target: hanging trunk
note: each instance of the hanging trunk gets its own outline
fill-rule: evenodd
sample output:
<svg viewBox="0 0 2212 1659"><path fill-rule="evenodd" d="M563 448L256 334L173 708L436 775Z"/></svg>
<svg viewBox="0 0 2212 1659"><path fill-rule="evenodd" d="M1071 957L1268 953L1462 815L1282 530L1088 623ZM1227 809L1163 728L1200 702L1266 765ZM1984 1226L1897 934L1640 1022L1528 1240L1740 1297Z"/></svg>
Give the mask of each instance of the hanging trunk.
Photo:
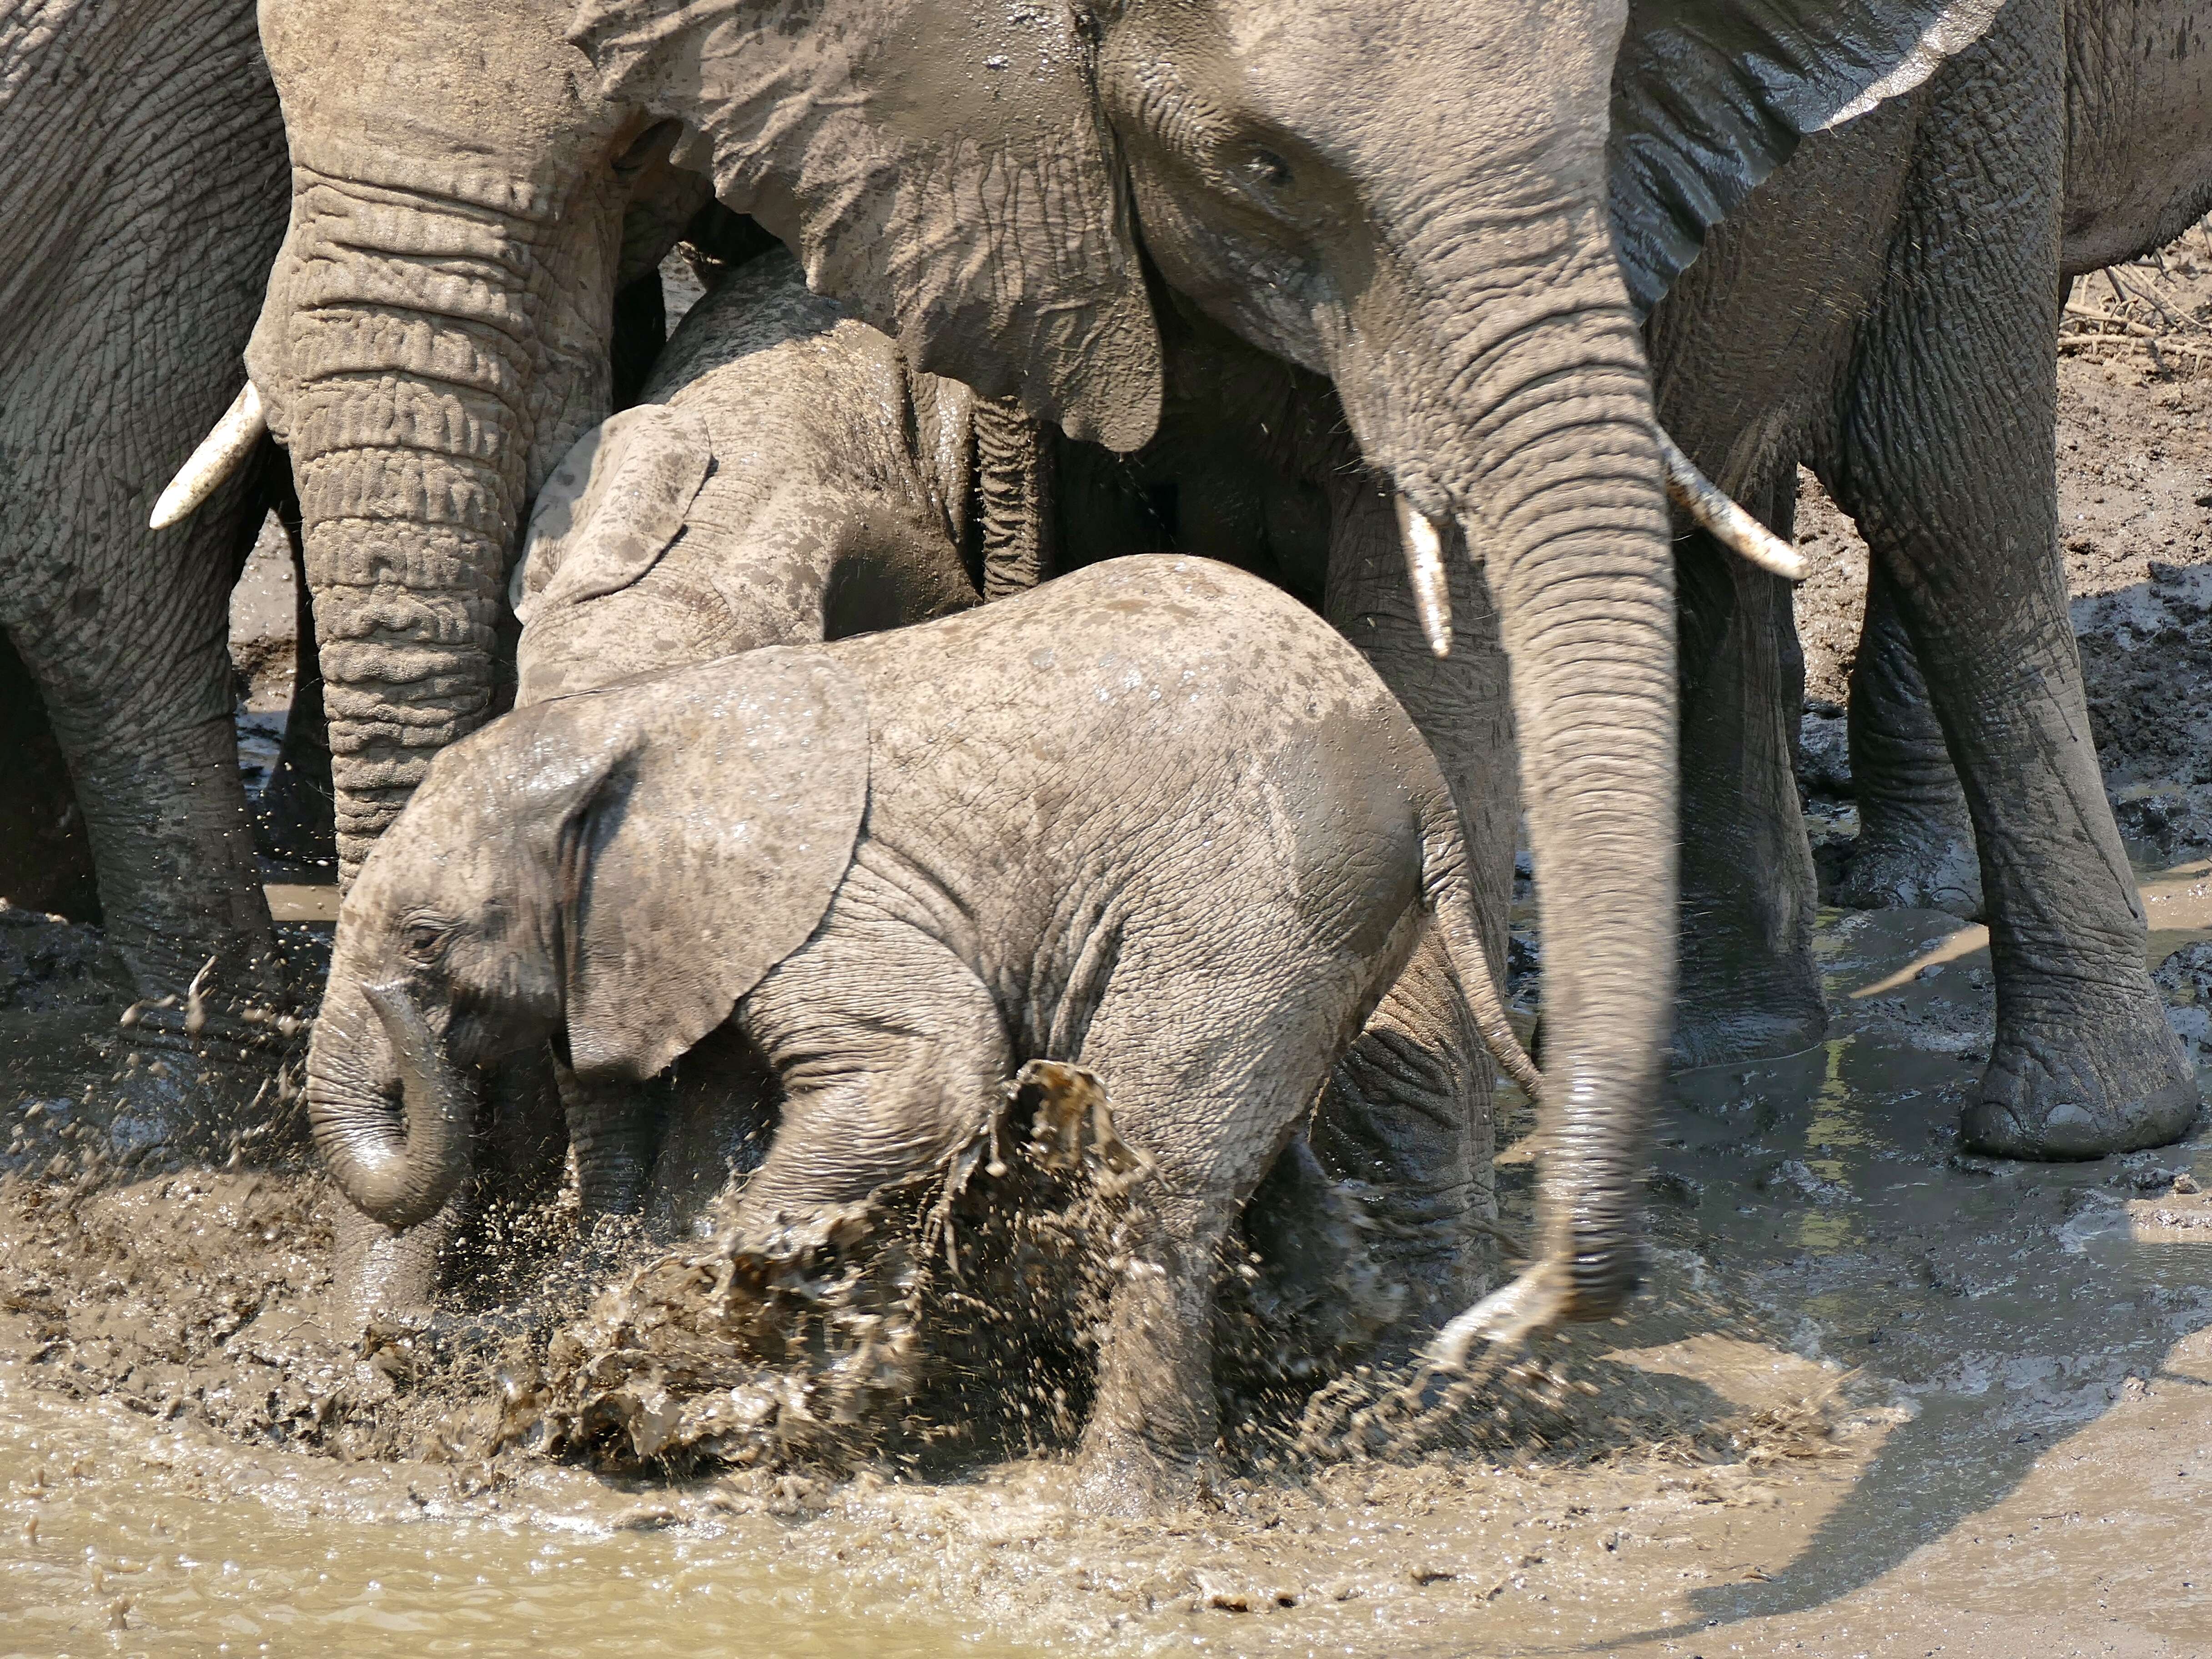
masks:
<svg viewBox="0 0 2212 1659"><path fill-rule="evenodd" d="M1609 253L1523 273L1472 270L1463 290L1374 306L1334 368L1347 411L1370 459L1389 469L1419 514L1459 518L1497 600L1510 670L1520 768L1545 930L1545 1234L1538 1322L1607 1316L1626 1297L1637 1273L1636 1186L1670 1024L1675 956L1675 684L1672 564L1665 497L1642 346ZM1495 252L1470 233L1455 260L1462 269Z"/></svg>
<svg viewBox="0 0 2212 1659"><path fill-rule="evenodd" d="M324 180L304 186L248 366L292 454L329 720L341 886L348 886L373 842L404 806L438 750L481 723L493 711L495 641L504 573L529 483L532 410L545 406L534 362L532 249L544 228L528 215Z"/></svg>
<svg viewBox="0 0 2212 1659"><path fill-rule="evenodd" d="M476 1094L447 1058L410 994L401 985L368 985L335 978L311 1048L307 1090L311 1125L319 1152L337 1185L363 1213L388 1227L414 1227L435 1215L468 1174L477 1113Z"/></svg>

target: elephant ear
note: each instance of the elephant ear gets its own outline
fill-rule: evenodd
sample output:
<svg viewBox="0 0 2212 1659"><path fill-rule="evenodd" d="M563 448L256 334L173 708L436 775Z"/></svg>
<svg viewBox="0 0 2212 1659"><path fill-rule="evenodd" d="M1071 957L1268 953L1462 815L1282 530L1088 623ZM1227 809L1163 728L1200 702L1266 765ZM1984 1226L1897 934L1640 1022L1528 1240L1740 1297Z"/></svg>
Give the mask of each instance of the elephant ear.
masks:
<svg viewBox="0 0 2212 1659"><path fill-rule="evenodd" d="M759 222L800 255L810 285L897 338L916 368L965 381L985 397L1018 396L1031 413L1120 451L1140 447L1157 424L1161 386L1160 346L1145 288L1116 146L1095 94L1091 40L1063 0L581 0L568 37L592 59L611 97L684 122L704 137L720 199Z"/></svg>
<svg viewBox="0 0 2212 1659"><path fill-rule="evenodd" d="M1608 158L1612 214L1624 276L1632 297L1648 312L1698 254L1707 233L1791 155L1802 137L1844 122L1920 85L1948 58L1969 46L1988 29L2002 0L1632 0L1613 84Z"/></svg>
<svg viewBox="0 0 2212 1659"><path fill-rule="evenodd" d="M571 1063L580 1078L638 1081L654 1075L728 1018L736 1002L813 933L848 867L868 801L868 709L861 684L832 658L812 648L774 647L548 706L565 742L611 751L616 760L562 828L558 856L566 1019Z"/></svg>
<svg viewBox="0 0 2212 1659"><path fill-rule="evenodd" d="M693 410L646 404L616 414L585 434L568 453L540 492L531 515L523 554L510 580L510 599L519 620L526 624L543 605L572 603L619 591L644 576L683 528L687 512L713 466L712 441L704 420Z"/></svg>

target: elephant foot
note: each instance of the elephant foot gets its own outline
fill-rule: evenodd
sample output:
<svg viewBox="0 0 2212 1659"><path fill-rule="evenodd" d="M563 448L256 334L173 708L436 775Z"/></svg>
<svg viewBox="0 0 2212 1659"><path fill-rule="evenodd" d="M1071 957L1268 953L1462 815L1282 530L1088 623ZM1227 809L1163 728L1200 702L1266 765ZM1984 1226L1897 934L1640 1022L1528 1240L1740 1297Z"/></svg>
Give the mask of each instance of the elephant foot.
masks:
<svg viewBox="0 0 2212 1659"><path fill-rule="evenodd" d="M1147 1443L1141 1435L1097 1430L1086 1433L1078 1460L1072 1502L1078 1513L1086 1516L1146 1520L1193 1505L1210 1490L1209 1467L1203 1458L1172 1456Z"/></svg>
<svg viewBox="0 0 2212 1659"><path fill-rule="evenodd" d="M2202 1105L2197 1083L2185 1051L2154 1002L2046 1025L2014 1020L2000 1031L1976 1100L1961 1110L1962 1139L1968 1148L1990 1155L2045 1161L2086 1159L2172 1143L2190 1133Z"/></svg>
<svg viewBox="0 0 2212 1659"><path fill-rule="evenodd" d="M1971 920L1984 919L1984 905L1978 857L1971 827L1963 818L1943 813L1862 807L1861 829L1844 874L1834 892L1835 902L1850 908L1932 908Z"/></svg>

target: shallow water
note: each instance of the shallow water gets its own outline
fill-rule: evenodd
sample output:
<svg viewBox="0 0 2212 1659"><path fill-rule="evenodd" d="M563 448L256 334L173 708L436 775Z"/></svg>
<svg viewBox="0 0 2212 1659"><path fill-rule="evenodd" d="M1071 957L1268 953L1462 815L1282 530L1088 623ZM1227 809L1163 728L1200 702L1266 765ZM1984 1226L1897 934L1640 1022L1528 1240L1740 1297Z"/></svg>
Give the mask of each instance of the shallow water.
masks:
<svg viewBox="0 0 2212 1659"><path fill-rule="evenodd" d="M2063 1655L2212 1653L2212 1198L2172 1189L2177 1170L2212 1188L2212 1140L2080 1166L2014 1166L1959 1155L1951 1123L1987 1049L1987 952L1949 916L1895 912L1825 917L1820 939L1836 1021L1827 1042L1787 1060L1678 1078L1655 1157L1651 1290L1625 1322L1547 1344L1539 1359L1579 1403L1560 1427L1407 1467L1367 1462L1224 1482L1213 1502L1164 1527L1077 1522L1059 1503L1062 1463L1024 1459L951 1483L623 1483L542 1462L352 1462L231 1440L185 1410L167 1422L110 1398L70 1399L66 1342L0 1362L0 1651L37 1653L743 1654L1150 1652ZM2157 927L2176 944L2203 935L2200 868L2148 887ZM1527 1226L1527 1161L1503 1155L1509 1226Z"/></svg>

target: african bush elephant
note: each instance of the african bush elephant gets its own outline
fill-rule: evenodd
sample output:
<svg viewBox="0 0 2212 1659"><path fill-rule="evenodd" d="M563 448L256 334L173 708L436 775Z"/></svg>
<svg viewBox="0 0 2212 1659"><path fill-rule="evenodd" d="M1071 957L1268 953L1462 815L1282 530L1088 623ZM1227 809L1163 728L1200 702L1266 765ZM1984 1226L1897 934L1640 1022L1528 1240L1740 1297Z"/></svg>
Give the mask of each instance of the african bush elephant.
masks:
<svg viewBox="0 0 2212 1659"><path fill-rule="evenodd" d="M910 362L1121 450L1153 431L1164 380L1147 262L1170 301L1334 384L1386 524L1395 503L1419 607L1374 608L1361 641L1430 736L1474 701L1419 658L1423 632L1443 643L1448 591L1471 604L1482 581L1443 560L1463 539L1479 549L1506 652L1531 834L1550 927L1546 994L1556 1114L1544 1262L1512 1306L1562 1318L1610 1310L1634 1279L1632 1185L1672 1006L1674 787L1672 563L1644 347L1614 250L1614 222L1643 227L1652 267L1668 273L1807 131L1913 85L1987 21L1987 0L1849 0L1812 14L1752 0L1632 9L1606 0L1491 16L1443 0L1287 6L1256 0L988 9L823 0L584 7L574 36L600 72L593 82L541 3L416 9L398 21L353 0L268 0L264 32L295 151L295 213L247 365L272 430L293 448L331 686L343 858L355 864L443 744L486 714L500 586L531 495L575 436L606 413L603 351L619 239L613 161L651 166L690 124L675 160L711 168L726 205L751 214L801 256L811 283L900 340ZM1502 884L1507 848L1479 846L1476 867ZM1443 963L1425 952L1426 1004L1443 1005ZM1403 1046L1431 1067L1419 1028Z"/></svg>
<svg viewBox="0 0 2212 1659"><path fill-rule="evenodd" d="M970 541L1012 539L990 533L988 501L1007 494L975 489L977 400L960 384L908 373L891 341L807 290L789 255L778 248L738 268L691 309L635 405L580 439L539 494L509 593L524 629L517 647L518 706L762 647L810 643L925 621L981 602L963 556ZM1020 421L984 404L981 420Z"/></svg>
<svg viewBox="0 0 2212 1659"><path fill-rule="evenodd" d="M1121 1137L1151 1162L1128 1265L1114 1291L1084 1453L1091 1502L1139 1509L1176 1492L1214 1438L1210 1312L1221 1240L1431 918L1476 1017L1498 1054L1527 1079L1475 933L1460 823L1444 780L1380 679L1334 629L1269 585L1206 561L1159 556L1115 561L941 621L813 647L775 647L520 709L443 757L345 898L330 990L311 1053L309 1093L316 1139L339 1187L380 1222L406 1226L436 1214L464 1174L475 1103L463 1069L555 1037L580 1079L642 1081L731 1022L781 1084L775 1140L731 1212L738 1241L760 1240L930 1168L990 1121L1009 1078L1030 1059L1076 1062L1103 1080Z"/></svg>
<svg viewBox="0 0 2212 1659"><path fill-rule="evenodd" d="M1979 1151L2068 1158L2160 1144L2185 1133L2199 1106L2192 1073L2144 969L2145 925L2093 749L2059 555L2055 479L2055 336L2065 277L2171 237L2212 204L2212 109L2194 42L2204 5L2012 2L1986 35L1922 88L1808 145L1733 217L1651 319L1660 410L1694 459L1786 532L1802 459L1858 523L1874 553L1868 614L1853 688L1853 757L1863 810L1852 898L1987 906L1998 986L1997 1039L1962 1130ZM1683 851L1684 1010L1677 1041L1692 1060L1778 1051L1816 1040L1825 1021L1809 940L1816 893L1788 750L1802 684L1785 589L1695 538L1682 551L1684 790L1704 832ZM1922 670L1938 729L1917 708ZM1946 748L1966 787L1959 806Z"/></svg>
<svg viewBox="0 0 2212 1659"><path fill-rule="evenodd" d="M198 0L185 6L67 0L0 15L0 194L9 228L0 288L0 605L10 825L33 838L9 864L15 902L76 906L79 919L100 921L128 1000L141 1000L129 1042L150 1065L88 1101L90 1111L115 1110L111 1151L133 1158L181 1150L198 1128L218 1130L193 1095L206 1056L267 1072L243 1008L276 1005L285 994L239 776L227 642L228 595L268 504L265 477L235 479L189 527L151 532L147 522L160 488L236 390L237 367L283 226L288 191L282 125L247 0ZM82 872L86 852L97 896L35 866L59 853Z"/></svg>

